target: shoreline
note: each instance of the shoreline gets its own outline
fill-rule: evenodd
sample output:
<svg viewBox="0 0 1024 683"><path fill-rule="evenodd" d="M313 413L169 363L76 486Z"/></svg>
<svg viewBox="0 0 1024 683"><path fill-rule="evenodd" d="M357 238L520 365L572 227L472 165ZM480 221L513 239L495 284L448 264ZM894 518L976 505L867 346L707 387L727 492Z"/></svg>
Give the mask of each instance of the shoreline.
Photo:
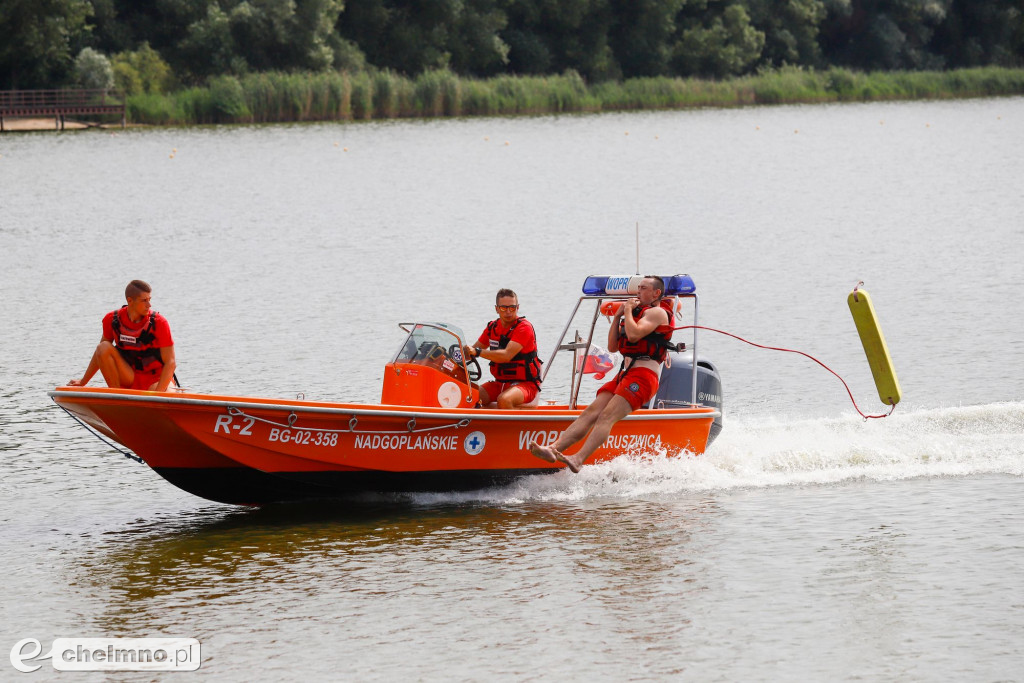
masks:
<svg viewBox="0 0 1024 683"><path fill-rule="evenodd" d="M943 72L883 72L861 73L839 68L817 71L791 67L723 81L656 77L588 84L574 72L551 76L501 76L488 79L462 78L448 71L426 72L412 79L390 72L253 73L242 77L220 76L215 84L162 94L129 95L126 100L128 127L184 127L200 125L375 121L426 118L451 118L651 111L791 105L973 99L1024 96L1024 68L984 67ZM60 130L54 117L4 119L4 132ZM64 130L121 128L121 122L65 121Z"/></svg>
<svg viewBox="0 0 1024 683"><path fill-rule="evenodd" d="M534 115L738 107L772 105L973 98L1024 95L1024 68L985 67L944 72L857 72L835 67L820 71L786 67L723 81L687 78L649 77L589 84L575 72L542 76L499 76L483 79L461 77L447 70L425 72L412 78L388 71L295 73L265 72L239 76L221 76L209 85L171 93L128 96L127 113L132 121L151 125L236 124L324 121L346 121Z"/></svg>
<svg viewBox="0 0 1024 683"><path fill-rule="evenodd" d="M180 127L232 125L314 123L321 122L354 123L374 121L425 118L444 118L448 119L520 116L541 116L565 114L612 113L716 108L759 107L798 105L858 104L889 102L917 102L943 100L964 100L1006 97L1022 97L1024 93L996 94L903 97L883 97L853 100L829 99L796 99L792 101L764 102L747 102L736 104L698 104L669 106L653 104L646 106L615 107L561 111L556 110L509 113L503 112L480 114L435 114L427 116L406 115L359 118L282 118L278 120L245 121L233 120L214 122L177 122L157 123L128 121L123 128L120 123L84 123L80 121L65 120L63 131L52 118L3 118L3 133L48 132L76 131L93 129L111 131L144 128L175 128Z"/></svg>
<svg viewBox="0 0 1024 683"><path fill-rule="evenodd" d="M59 125L53 117L31 118L10 118L4 117L3 122L4 132L61 131ZM64 130L83 130L92 128L107 129L121 128L121 123L109 123L95 124L65 119ZM132 123L128 123L126 127L131 127Z"/></svg>

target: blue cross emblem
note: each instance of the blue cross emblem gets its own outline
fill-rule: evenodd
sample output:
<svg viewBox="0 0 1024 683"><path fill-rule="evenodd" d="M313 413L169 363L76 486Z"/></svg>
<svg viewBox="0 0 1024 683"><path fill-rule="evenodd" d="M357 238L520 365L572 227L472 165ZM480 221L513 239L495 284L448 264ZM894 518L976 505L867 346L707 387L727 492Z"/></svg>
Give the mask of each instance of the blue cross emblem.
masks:
<svg viewBox="0 0 1024 683"><path fill-rule="evenodd" d="M464 443L464 450L470 455L477 455L484 449L486 442L486 438L483 432L479 431L475 431L466 436Z"/></svg>

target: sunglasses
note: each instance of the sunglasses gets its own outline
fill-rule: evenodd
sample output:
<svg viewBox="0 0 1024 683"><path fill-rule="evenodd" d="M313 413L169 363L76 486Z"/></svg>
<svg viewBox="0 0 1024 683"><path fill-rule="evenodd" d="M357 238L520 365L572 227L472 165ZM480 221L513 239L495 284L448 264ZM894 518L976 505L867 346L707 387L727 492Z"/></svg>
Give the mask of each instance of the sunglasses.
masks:
<svg viewBox="0 0 1024 683"><path fill-rule="evenodd" d="M496 305L496 309L501 312L509 312L514 311L518 309L519 305Z"/></svg>

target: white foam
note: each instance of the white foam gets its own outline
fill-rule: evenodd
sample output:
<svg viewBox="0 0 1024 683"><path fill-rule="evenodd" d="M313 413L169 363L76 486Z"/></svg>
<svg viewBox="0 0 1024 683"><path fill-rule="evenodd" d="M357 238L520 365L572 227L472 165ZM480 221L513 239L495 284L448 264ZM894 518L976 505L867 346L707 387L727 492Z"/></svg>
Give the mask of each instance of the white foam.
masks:
<svg viewBox="0 0 1024 683"><path fill-rule="evenodd" d="M415 496L413 501L423 504L476 502L507 504L542 501L582 501L590 499L634 498L683 492L703 492L741 488L833 483L861 479L884 481L920 477L962 476L999 473L1024 477L1024 401L974 406L916 410L877 420L863 420L859 416L813 419L728 419L720 436L704 455L655 453L625 454L609 462L586 466L576 476L565 470L557 474L526 477L507 487L464 493Z"/></svg>

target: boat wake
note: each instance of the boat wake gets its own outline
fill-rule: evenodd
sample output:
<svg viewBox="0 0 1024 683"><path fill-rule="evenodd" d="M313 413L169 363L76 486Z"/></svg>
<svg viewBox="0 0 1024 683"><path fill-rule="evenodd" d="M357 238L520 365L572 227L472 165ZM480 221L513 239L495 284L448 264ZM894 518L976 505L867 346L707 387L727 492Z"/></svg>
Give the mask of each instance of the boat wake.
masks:
<svg viewBox="0 0 1024 683"><path fill-rule="evenodd" d="M777 486L830 484L857 480L888 481L912 478L998 474L1024 476L1024 401L976 406L926 409L896 414L885 420L865 421L853 414L839 418L795 420L729 418L724 431L705 454L627 453L611 461L586 467L576 476L568 472L527 477L507 487L462 493L414 495L411 500L420 505L464 503L509 504L625 498Z"/></svg>

